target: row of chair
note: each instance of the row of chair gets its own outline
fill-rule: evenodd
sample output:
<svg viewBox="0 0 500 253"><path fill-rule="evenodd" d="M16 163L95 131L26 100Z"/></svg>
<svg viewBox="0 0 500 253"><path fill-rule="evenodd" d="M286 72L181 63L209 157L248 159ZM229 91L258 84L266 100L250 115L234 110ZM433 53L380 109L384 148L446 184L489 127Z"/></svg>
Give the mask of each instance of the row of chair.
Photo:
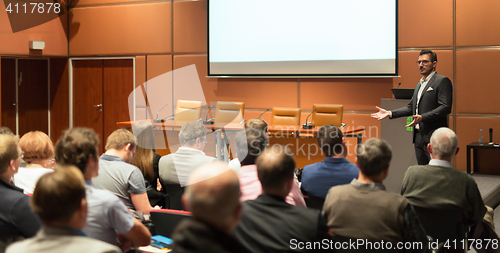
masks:
<svg viewBox="0 0 500 253"><path fill-rule="evenodd" d="M341 126L343 117L343 105L331 104L313 104L313 112L311 116L311 125L320 126L327 124L332 124L336 126ZM221 123L239 123L243 120L245 108L245 102L233 102L217 101L215 108L215 117L213 118L214 122ZM177 105L173 119L177 121L194 121L200 119L201 115L202 101L177 100ZM300 125L301 109L299 108L277 107L272 107L271 125Z"/></svg>

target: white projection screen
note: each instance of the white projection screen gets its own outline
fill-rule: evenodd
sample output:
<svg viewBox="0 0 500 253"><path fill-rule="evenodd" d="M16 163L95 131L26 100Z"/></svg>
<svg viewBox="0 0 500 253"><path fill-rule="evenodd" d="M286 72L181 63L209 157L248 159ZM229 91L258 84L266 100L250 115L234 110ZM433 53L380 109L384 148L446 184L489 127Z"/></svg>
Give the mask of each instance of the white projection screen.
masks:
<svg viewBox="0 0 500 253"><path fill-rule="evenodd" d="M208 0L208 76L214 76L397 76L397 0L230 0Z"/></svg>

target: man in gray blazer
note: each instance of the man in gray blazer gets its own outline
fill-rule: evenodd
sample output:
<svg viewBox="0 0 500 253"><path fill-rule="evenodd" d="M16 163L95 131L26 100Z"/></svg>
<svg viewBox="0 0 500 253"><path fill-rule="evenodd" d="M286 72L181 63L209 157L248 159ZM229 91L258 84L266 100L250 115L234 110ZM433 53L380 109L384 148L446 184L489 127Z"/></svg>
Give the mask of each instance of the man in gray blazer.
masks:
<svg viewBox="0 0 500 253"><path fill-rule="evenodd" d="M413 140L417 161L419 165L427 165L430 160L430 155L427 149L432 133L437 129L441 127L448 127L448 115L450 114L452 105L452 84L449 78L438 74L435 70L437 65L437 54L429 50L422 50L417 61L422 78L415 88L413 96L409 104L405 107L390 111L377 107L378 112L371 115L374 118L380 120L387 117L396 118L406 116L413 116L413 121L405 127L414 127L413 136Z"/></svg>
<svg viewBox="0 0 500 253"><path fill-rule="evenodd" d="M85 182L82 173L74 166L69 166L57 165L55 171L44 175L38 180L31 202L32 208L42 221L43 225L42 229L37 233L35 237L10 245L7 249L6 253L21 253L25 252L36 253L68 252L77 253L91 252L100 253L115 253L122 252L119 248L111 244L87 237L81 230L86 225L87 217L87 206Z"/></svg>
<svg viewBox="0 0 500 253"><path fill-rule="evenodd" d="M183 125L179 133L179 140L181 147L174 153L162 157L159 162L159 175L163 183L168 184L178 184L184 187L187 183L188 176L192 171L201 165L213 162L216 158L207 156L203 151L206 143L206 138L207 130L203 124L194 120L193 122L189 122Z"/></svg>

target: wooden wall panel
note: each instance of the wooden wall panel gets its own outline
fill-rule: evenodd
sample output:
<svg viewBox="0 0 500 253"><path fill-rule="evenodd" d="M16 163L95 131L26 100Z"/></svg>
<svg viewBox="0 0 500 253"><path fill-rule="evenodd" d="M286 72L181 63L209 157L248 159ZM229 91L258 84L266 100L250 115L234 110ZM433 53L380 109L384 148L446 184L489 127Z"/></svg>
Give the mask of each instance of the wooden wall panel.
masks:
<svg viewBox="0 0 500 253"><path fill-rule="evenodd" d="M451 47L453 44L453 0L442 0L438 1L432 0L410 1L405 1L399 0L399 48L412 47L442 47L446 46Z"/></svg>
<svg viewBox="0 0 500 253"><path fill-rule="evenodd" d="M97 55L129 55L146 54L167 53L171 53L171 4L167 2L126 5L107 6L87 8L76 8L71 11L70 30L70 56Z"/></svg>
<svg viewBox="0 0 500 253"><path fill-rule="evenodd" d="M220 100L221 99L216 98L217 84L217 78L207 78L207 55L174 55L173 59L174 93L174 101L180 99L197 100L204 100L208 103ZM196 68L196 73L191 73L198 76L185 76L184 70L180 70L181 68L190 66L194 64ZM191 87L186 89L187 86L183 84L187 79L191 80L190 83L199 80L201 85L202 91L200 91L198 87ZM176 71L184 72L182 74L178 73L176 75ZM204 97L204 99L200 99L200 95Z"/></svg>
<svg viewBox="0 0 500 253"><path fill-rule="evenodd" d="M174 53L194 53L207 52L207 0L203 0L201 1L186 1L174 2L173 7L173 37Z"/></svg>
<svg viewBox="0 0 500 253"><path fill-rule="evenodd" d="M135 69L136 83L136 87L137 87L144 84L146 81L146 56L136 56L135 59Z"/></svg>
<svg viewBox="0 0 500 253"><path fill-rule="evenodd" d="M500 119L498 118L467 117L457 117L457 125L456 134L457 134L460 151L457 155L457 160L456 167L458 170L465 171L466 169L466 145L473 142L477 142L479 137L479 130L483 128L485 142L489 142L489 136L488 129L493 127L493 141L497 143L500 142Z"/></svg>
<svg viewBox="0 0 500 253"><path fill-rule="evenodd" d="M216 95L215 99L221 101L238 101L245 102L246 108L262 108L263 110L274 107L298 107L298 85L295 79L219 79L215 95Z"/></svg>
<svg viewBox="0 0 500 253"><path fill-rule="evenodd" d="M498 15L500 8L500 1L494 0L473 1L457 0L457 34L456 36L457 46L472 46L495 45L500 45L500 28L498 25L500 22L500 15Z"/></svg>
<svg viewBox="0 0 500 253"><path fill-rule="evenodd" d="M147 65L147 78L148 98L151 108L151 112L154 118L160 110L159 118L166 118L174 114L174 104L172 90L172 71L173 67L171 55L149 55L146 57ZM164 104L169 104L162 110L160 109L166 105Z"/></svg>
<svg viewBox="0 0 500 253"><path fill-rule="evenodd" d="M142 2L146 3L151 0L80 0L76 1L70 1L71 7L82 7L92 5L97 5L116 4L126 4L132 2L136 3L138 2Z"/></svg>
<svg viewBox="0 0 500 253"><path fill-rule="evenodd" d="M416 62L418 58L420 51L399 51L399 72L400 78L393 78L393 87L396 88L398 87L398 83L401 82L401 88L415 88L421 77L418 66ZM433 50L437 55L438 59L438 63L436 69L437 73L447 76L452 82L454 85L453 74L453 54L452 50Z"/></svg>
<svg viewBox="0 0 500 253"><path fill-rule="evenodd" d="M142 88L144 87L146 80L146 56L136 56L135 59L135 74L136 88L134 92L136 92L136 96L142 94ZM140 120L147 119L148 117L148 111L147 111L145 99L141 99L140 97L136 97L136 120Z"/></svg>
<svg viewBox="0 0 500 253"><path fill-rule="evenodd" d="M387 78L371 79L302 79L300 85L300 90L301 108L305 110L311 110L314 103L323 104L344 104L344 111L348 110L367 111L375 111L375 106L380 104L380 98L391 98L392 94L390 88L392 88L392 79Z"/></svg>
<svg viewBox="0 0 500 253"><path fill-rule="evenodd" d="M172 55L148 55L147 58L147 80L150 80L160 75L166 74L167 73L173 70Z"/></svg>
<svg viewBox="0 0 500 253"><path fill-rule="evenodd" d="M500 100L496 98L496 94L500 94L500 87L498 84L500 80L500 73L498 70L498 63L500 60L500 50L465 50L461 51L457 51L457 81L456 85L457 93L457 113L485 113L500 114Z"/></svg>
<svg viewBox="0 0 500 253"><path fill-rule="evenodd" d="M50 126L51 140L55 143L59 138L64 130L69 127L69 93L68 70L68 58L51 58L50 61L50 120L51 124Z"/></svg>
<svg viewBox="0 0 500 253"><path fill-rule="evenodd" d="M67 28L67 16L65 15L34 27L21 31L13 33L9 19L6 11L2 10L0 13L0 41L2 41L0 48L0 54L9 55L34 55L57 56L67 56L68 50L68 44L66 32ZM40 52L39 50L29 50L29 41L33 41L31 40L45 41L45 49ZM4 7L3 2L0 6Z"/></svg>

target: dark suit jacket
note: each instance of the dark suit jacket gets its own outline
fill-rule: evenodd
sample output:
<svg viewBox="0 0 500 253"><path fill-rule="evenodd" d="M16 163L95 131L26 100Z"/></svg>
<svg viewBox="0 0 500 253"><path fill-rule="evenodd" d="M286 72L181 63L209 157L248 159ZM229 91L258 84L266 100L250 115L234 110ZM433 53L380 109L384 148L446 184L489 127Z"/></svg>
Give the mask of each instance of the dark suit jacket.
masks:
<svg viewBox="0 0 500 253"><path fill-rule="evenodd" d="M442 127L448 127L448 115L450 114L452 105L452 84L449 78L435 73L428 82L422 93L419 105L419 113L422 117L422 121L419 125L420 130L419 131L426 143L430 142L430 138L435 129ZM416 108L418 93L421 84L419 82L416 87L412 98L410 102L407 106L392 111L392 118L415 115L416 113ZM415 142L415 132L414 130L413 139Z"/></svg>
<svg viewBox="0 0 500 253"><path fill-rule="evenodd" d="M309 209L302 207L293 206L286 203L284 199L276 196L262 194L257 199L243 202L243 210L240 222L234 233L235 237L251 252L311 252L310 250L299 250L298 243L320 241L328 236L328 230L326 223L319 210Z"/></svg>

